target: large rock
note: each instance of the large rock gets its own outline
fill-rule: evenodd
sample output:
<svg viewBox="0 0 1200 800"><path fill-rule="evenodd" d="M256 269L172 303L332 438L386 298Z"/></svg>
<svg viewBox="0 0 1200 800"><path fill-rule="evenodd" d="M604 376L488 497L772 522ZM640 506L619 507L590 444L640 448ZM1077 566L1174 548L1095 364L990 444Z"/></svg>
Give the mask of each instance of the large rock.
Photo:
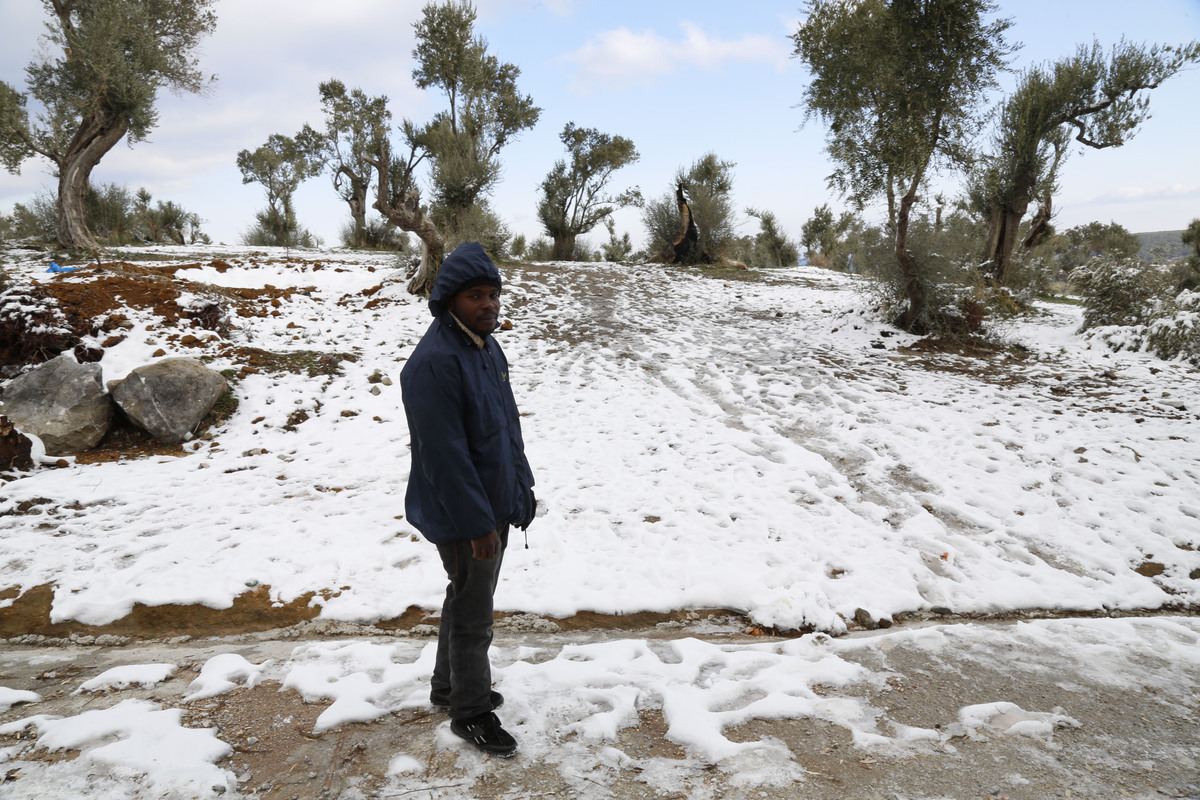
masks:
<svg viewBox="0 0 1200 800"><path fill-rule="evenodd" d="M133 370L124 380L110 383L109 388L113 400L131 420L161 442L168 444L177 444L186 441L228 387L224 378L195 359L183 358L168 358Z"/></svg>
<svg viewBox="0 0 1200 800"><path fill-rule="evenodd" d="M113 413L112 405L102 383L102 368L96 363L81 364L64 354L41 365L12 381L5 389L0 404L0 411L22 432L39 436L49 455L61 455L81 452L93 448L109 430Z"/></svg>

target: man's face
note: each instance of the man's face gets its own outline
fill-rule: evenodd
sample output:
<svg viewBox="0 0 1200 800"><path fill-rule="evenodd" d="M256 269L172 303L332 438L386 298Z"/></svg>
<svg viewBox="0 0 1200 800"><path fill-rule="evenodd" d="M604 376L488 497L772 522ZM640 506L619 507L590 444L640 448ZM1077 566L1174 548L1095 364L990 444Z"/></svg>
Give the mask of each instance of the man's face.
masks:
<svg viewBox="0 0 1200 800"><path fill-rule="evenodd" d="M469 329L480 336L488 336L499 326L498 317L501 304L499 287L484 284L470 288L453 295L450 305L450 311Z"/></svg>

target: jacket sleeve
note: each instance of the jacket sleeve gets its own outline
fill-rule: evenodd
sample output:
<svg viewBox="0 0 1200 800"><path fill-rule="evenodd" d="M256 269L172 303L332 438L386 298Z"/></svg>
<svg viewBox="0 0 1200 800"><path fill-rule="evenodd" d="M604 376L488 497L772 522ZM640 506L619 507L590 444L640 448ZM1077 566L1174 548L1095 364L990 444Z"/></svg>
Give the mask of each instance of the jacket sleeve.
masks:
<svg viewBox="0 0 1200 800"><path fill-rule="evenodd" d="M449 519L459 539L475 539L487 534L497 526L488 497L472 460L464 420L464 388L459 364L453 358L424 363L413 375L404 397L404 405L411 433L415 468L420 470L431 495L426 500L437 504Z"/></svg>

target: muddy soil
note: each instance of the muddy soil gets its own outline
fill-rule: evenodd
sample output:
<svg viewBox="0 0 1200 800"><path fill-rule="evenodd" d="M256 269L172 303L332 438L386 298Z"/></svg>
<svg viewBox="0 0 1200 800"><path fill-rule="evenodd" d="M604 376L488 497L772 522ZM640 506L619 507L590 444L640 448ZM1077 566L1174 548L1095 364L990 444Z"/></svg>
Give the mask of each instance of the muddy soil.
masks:
<svg viewBox="0 0 1200 800"><path fill-rule="evenodd" d="M597 759L588 769L570 769L524 757L488 759L449 735L447 716L431 707L404 710L368 724L348 724L314 736L314 722L326 704L304 702L298 694L270 681L208 699L182 703L186 688L209 657L235 652L255 663L287 660L294 648L324 638L371 638L374 642L431 641L432 629L420 626L402 636L372 628L302 624L286 629L224 637L182 638L109 646L48 639L37 645L9 642L0 648L0 684L38 692L45 700L33 707L18 706L0 715L0 724L36 714L73 715L135 696L182 709L187 726L214 727L235 753L219 765L237 774L241 796L269 798L620 798L835 798L853 800L1108 798L1200 798L1200 676L1168 662L1144 663L1145 680L1138 688L1120 689L1096 680L1061 653L1015 653L1011 665L966 651L932 654L903 644L881 653L867 649L846 657L891 675L885 683L838 689L835 694L862 700L878 711L881 731L897 724L937 729L954 720L957 709L973 704L1007 700L1027 710L1061 708L1080 725L1060 728L1049 739L1000 733L973 735L919 744L893 753L856 748L847 729L819 719L756 720L725 732L732 741L773 739L790 749L800 777L762 782L725 766L702 761L665 737L667 727L659 709L642 709L638 724L622 729L616 742L591 745ZM639 629L554 630L558 625L498 624L496 646L500 659L531 646L553 650L575 643L630 638L700 638L725 642L771 641L709 620L691 630L676 621ZM172 678L150 689L131 689L102 694L71 694L82 681L116 665L170 663L180 666ZM388 764L396 753L408 753L426 765L418 780L387 779ZM28 748L21 758L63 759L74 756ZM0 737L0 748L23 743L18 737ZM625 755L614 765L612 747ZM673 777L662 781L664 764Z"/></svg>

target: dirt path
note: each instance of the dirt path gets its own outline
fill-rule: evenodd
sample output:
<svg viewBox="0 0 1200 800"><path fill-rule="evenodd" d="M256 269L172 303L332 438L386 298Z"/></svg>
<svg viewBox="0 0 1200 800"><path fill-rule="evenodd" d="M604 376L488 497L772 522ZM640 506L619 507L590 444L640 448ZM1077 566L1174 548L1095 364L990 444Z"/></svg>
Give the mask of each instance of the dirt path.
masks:
<svg viewBox="0 0 1200 800"><path fill-rule="evenodd" d="M848 800L1107 798L1200 798L1200 672L1195 662L1132 652L1118 669L1099 670L1071 648L1015 649L1011 623L976 624L972 636L944 649L932 649L895 630L826 641L832 653L865 667L876 678L849 687L815 686L832 707L854 703L895 743L908 728L943 732L939 738L893 746L866 746L832 716L787 719L755 718L724 730L730 741L765 743L745 755L711 764L669 739L661 705L639 704L637 723L620 728L615 741L591 741L544 724L550 742L524 739L522 751L512 760L485 759L447 734L447 716L428 707L404 708L368 724L348 724L314 735L315 720L329 702L305 703L295 690L282 688L279 671L255 686L188 703L181 702L202 664L216 655L235 652L253 663L285 664L306 646L334 639L312 636L312 625L260 634L107 647L59 641L50 646L7 646L0 650L0 685L39 692L44 701L0 714L0 724L37 714L70 716L137 697L182 710L187 727L213 727L235 753L218 765L236 774L240 796L269 798L712 798L836 798ZM647 629L542 633L510 625L498 630L494 662L511 663L533 648L552 655L573 644L639 638L665 644L688 637L737 648L783 640L749 636L710 622L692 631L675 623ZM113 667L128 664L175 664L175 675L152 688L76 694L79 683ZM0 737L0 747L24 748L0 795L14 798L44 796L22 794L22 775L33 764L76 757L35 747L28 735ZM976 730L956 730L959 708L1000 701L1020 708ZM326 632L344 640L423 645L431 641L426 630L400 638L361 628L341 627ZM1032 736L1017 733L1022 711L1058 714L1052 733ZM512 694L504 711L519 737L532 713ZM421 766L388 776L393 757L402 752ZM931 636L958 627L924 628Z"/></svg>

